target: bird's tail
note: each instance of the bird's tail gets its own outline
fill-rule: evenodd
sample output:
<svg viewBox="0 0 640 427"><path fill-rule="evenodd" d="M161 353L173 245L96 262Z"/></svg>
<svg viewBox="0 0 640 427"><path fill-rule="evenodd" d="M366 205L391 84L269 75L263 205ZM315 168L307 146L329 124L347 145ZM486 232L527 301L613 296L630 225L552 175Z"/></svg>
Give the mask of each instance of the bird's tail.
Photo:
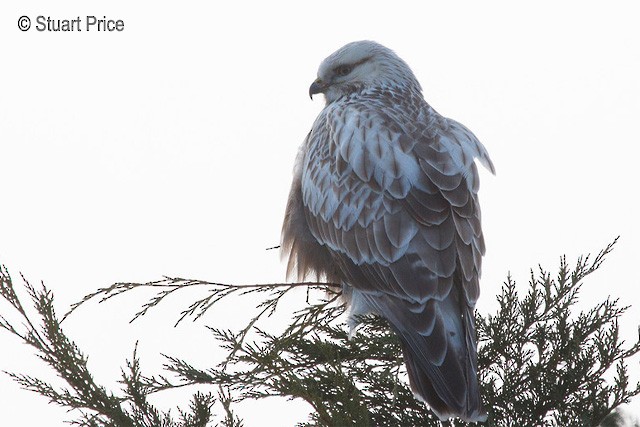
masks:
<svg viewBox="0 0 640 427"><path fill-rule="evenodd" d="M441 421L456 417L468 422L485 422L487 417L481 402L477 374L476 334L473 316L473 308L465 304L461 307L452 292L444 301L429 301L422 311L397 307L407 302L388 298L373 298L372 304L391 324L402 342L403 353L411 388L416 397L428 404Z"/></svg>
<svg viewBox="0 0 640 427"><path fill-rule="evenodd" d="M469 346L467 355L449 345L443 361L439 366L432 363L425 357L422 351L416 351L415 347L423 341L422 337L407 337L407 333L399 334L402 345L404 359L412 391L419 399L426 403L441 420L447 420L454 417L458 417L467 422L479 422L486 421L487 415L482 406L478 384L478 380L476 364L476 347L474 342Z"/></svg>

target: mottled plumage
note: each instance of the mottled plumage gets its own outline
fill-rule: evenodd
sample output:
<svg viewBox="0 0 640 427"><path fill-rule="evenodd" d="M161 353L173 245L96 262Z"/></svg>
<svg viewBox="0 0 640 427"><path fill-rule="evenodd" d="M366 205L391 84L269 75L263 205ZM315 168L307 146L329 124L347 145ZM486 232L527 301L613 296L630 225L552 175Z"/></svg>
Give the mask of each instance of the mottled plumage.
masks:
<svg viewBox="0 0 640 427"><path fill-rule="evenodd" d="M359 314L374 313L386 318L400 338L412 390L443 419L456 416L468 421L485 419L478 390L476 359L476 336L473 313L478 298L482 256L485 251L478 198L479 178L474 158L494 173L494 168L484 147L467 127L440 115L424 101L419 84L407 64L390 50L374 42L362 41L348 44L324 60L319 68L318 79L311 85L310 94L325 93L326 105L315 121L299 152L284 222L282 240L283 254L289 256L288 273L295 273L301 279L312 273L343 284L352 330Z"/></svg>

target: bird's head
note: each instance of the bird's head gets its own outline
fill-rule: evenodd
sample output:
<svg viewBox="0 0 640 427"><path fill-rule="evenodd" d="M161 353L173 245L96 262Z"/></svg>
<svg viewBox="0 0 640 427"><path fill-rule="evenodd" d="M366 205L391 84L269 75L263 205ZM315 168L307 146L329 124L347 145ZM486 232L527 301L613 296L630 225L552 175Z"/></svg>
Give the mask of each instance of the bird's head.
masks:
<svg viewBox="0 0 640 427"><path fill-rule="evenodd" d="M380 86L413 88L420 92L420 86L408 65L391 50L373 41L358 41L347 44L326 58L320 65L317 78L309 88L309 96L320 93L325 95L328 104L343 96L369 88Z"/></svg>

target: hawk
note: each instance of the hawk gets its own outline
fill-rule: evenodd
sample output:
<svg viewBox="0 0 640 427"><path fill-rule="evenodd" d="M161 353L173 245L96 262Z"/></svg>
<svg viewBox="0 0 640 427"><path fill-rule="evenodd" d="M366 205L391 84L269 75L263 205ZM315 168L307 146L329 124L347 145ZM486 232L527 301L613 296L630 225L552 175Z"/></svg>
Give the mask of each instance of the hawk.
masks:
<svg viewBox="0 0 640 427"><path fill-rule="evenodd" d="M303 143L297 157L282 232L282 254L289 257L287 275L296 274L300 280L311 274L342 284L352 334L360 315L372 313L384 317L400 339L411 388L415 396L428 404L441 420L458 417L466 421L486 420L478 389L474 308L479 295L481 260L485 250L478 197L479 179L475 159L495 174L494 167L485 148L468 128L455 121L440 115L424 100L421 87L408 65L390 49L371 41L358 41L346 45L325 59L320 65L317 78L310 86L309 95L323 93L327 102Z"/></svg>

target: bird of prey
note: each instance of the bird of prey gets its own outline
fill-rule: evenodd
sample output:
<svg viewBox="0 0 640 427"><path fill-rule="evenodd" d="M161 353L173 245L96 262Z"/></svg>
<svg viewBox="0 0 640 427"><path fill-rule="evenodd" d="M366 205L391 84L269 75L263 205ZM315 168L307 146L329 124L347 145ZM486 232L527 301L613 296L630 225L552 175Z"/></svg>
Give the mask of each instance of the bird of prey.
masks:
<svg viewBox="0 0 640 427"><path fill-rule="evenodd" d="M301 147L297 158L282 231L282 250L289 258L287 272L301 279L312 274L342 285L352 333L360 316L371 313L383 316L400 338L411 388L415 396L428 404L441 420L458 417L466 421L486 420L478 389L474 307L479 296L479 279L485 246L482 232L478 197L479 179L475 158L494 174L494 168L486 150L470 130L461 124L438 114L423 98L421 87L408 65L390 49L371 41L358 41L346 45L321 62L316 80L310 86L309 95L324 93L326 103Z"/></svg>

